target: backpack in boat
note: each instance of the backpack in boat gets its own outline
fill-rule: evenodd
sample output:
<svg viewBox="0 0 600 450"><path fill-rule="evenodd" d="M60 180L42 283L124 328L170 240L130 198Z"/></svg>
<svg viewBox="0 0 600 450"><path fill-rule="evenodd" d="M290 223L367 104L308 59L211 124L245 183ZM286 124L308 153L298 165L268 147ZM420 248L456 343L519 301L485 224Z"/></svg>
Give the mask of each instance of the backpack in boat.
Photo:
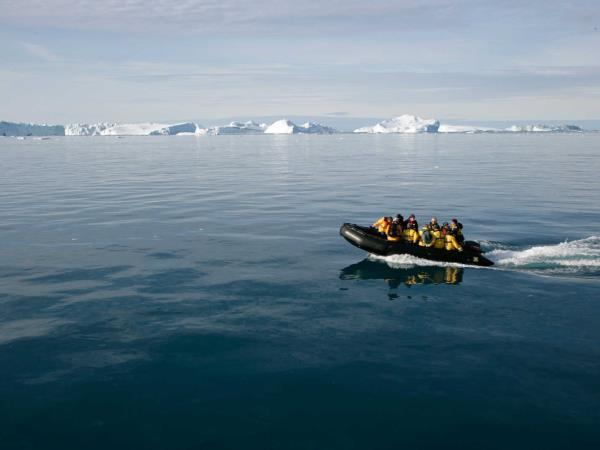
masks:
<svg viewBox="0 0 600 450"><path fill-rule="evenodd" d="M389 227L388 231L388 235L392 237L398 237L399 233L399 223L397 222L392 222Z"/></svg>
<svg viewBox="0 0 600 450"><path fill-rule="evenodd" d="M428 230L423 231L421 238L424 243L424 244L428 245L432 243L433 238L432 233Z"/></svg>

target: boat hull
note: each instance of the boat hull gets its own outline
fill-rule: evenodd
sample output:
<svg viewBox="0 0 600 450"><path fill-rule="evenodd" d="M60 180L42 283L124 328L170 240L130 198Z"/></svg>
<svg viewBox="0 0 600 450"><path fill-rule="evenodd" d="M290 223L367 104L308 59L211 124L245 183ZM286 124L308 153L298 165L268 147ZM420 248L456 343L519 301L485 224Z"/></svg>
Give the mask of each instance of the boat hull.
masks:
<svg viewBox="0 0 600 450"><path fill-rule="evenodd" d="M387 256L397 254L406 254L425 259L436 261L448 262L480 266L492 266L494 263L482 254L477 243L466 241L462 252L424 247L402 241L398 242L389 241L381 236L377 232L370 228L353 224L345 223L340 227L340 235L353 245L370 253L383 256Z"/></svg>

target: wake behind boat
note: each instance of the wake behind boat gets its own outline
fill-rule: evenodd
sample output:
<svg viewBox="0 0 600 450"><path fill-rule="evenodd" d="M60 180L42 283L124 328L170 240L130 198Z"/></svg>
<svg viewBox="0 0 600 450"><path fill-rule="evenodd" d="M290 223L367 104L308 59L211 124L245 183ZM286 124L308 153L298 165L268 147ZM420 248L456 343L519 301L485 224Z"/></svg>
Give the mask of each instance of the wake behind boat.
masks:
<svg viewBox="0 0 600 450"><path fill-rule="evenodd" d="M448 251L448 250L422 246L404 241L391 241L382 236L378 231L370 227L365 227L354 224L346 223L340 227L340 235L353 245L370 253L382 256L386 256L398 254L406 254L429 260L464 264L480 266L491 266L495 263L483 256L479 244L473 241L466 241L463 246L463 251Z"/></svg>

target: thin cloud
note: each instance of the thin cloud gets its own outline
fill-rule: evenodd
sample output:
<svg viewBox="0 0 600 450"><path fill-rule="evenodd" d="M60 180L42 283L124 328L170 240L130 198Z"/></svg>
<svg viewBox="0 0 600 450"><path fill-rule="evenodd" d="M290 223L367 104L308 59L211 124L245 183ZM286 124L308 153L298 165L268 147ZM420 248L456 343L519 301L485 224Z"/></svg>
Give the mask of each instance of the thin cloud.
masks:
<svg viewBox="0 0 600 450"><path fill-rule="evenodd" d="M21 47L30 55L38 59L48 62L57 62L61 60L57 55L45 47L40 45L27 42L20 42Z"/></svg>
<svg viewBox="0 0 600 450"><path fill-rule="evenodd" d="M93 0L0 0L0 22L15 26L40 26L64 29L105 30L121 32L167 30L181 34L274 33L304 33L309 32L352 34L358 31L403 30L438 30L442 28L464 26L472 13L478 14L492 3L469 0L380 0L376 2L366 2L362 0L305 0L301 2L289 0L264 0L260 2L249 2L245 0L156 0L105 0L101 2Z"/></svg>

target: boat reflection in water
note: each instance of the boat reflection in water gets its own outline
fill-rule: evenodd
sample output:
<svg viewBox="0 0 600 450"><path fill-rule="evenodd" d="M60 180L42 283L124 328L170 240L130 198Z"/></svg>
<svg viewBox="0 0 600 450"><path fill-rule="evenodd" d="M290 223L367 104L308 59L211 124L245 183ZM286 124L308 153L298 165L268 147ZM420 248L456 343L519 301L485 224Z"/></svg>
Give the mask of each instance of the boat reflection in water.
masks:
<svg viewBox="0 0 600 450"><path fill-rule="evenodd" d="M461 283L464 271L463 268L450 266L418 266L407 268L393 268L383 262L371 260L367 258L360 262L349 266L343 269L340 275L340 279L345 280L359 279L362 280L381 279L386 281L390 288L397 288L402 284L409 286L420 284L445 284L456 285Z"/></svg>

